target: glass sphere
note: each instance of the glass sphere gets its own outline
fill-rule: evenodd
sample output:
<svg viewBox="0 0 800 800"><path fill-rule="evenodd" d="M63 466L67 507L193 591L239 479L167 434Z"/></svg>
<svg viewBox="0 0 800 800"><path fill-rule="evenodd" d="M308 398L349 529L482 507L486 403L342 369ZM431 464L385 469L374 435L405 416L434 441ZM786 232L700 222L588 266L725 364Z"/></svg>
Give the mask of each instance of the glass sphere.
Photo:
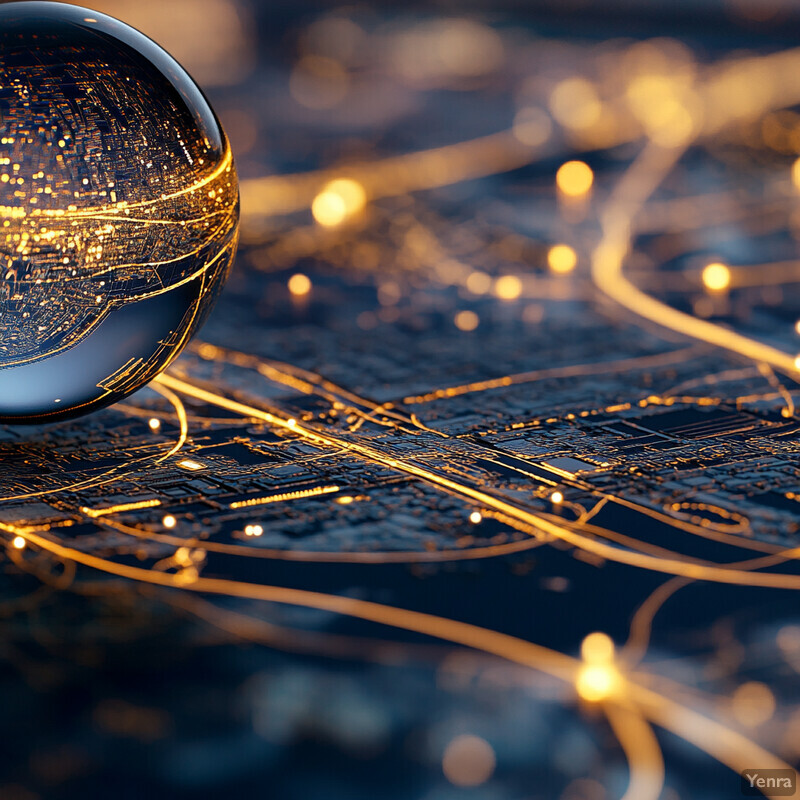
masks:
<svg viewBox="0 0 800 800"><path fill-rule="evenodd" d="M203 94L180 65L151 40L121 22L93 11L54 2L20 2L0 5L0 423L35 423L76 416L113 403L146 384L175 358L206 318L229 272L237 245L239 212L238 185L229 143Z"/></svg>

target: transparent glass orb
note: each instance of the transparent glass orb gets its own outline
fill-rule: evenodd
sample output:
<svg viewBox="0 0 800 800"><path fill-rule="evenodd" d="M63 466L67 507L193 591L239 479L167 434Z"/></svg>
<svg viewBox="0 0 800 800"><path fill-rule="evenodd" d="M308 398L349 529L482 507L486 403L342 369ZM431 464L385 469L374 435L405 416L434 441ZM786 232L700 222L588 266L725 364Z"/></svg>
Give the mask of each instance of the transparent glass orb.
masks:
<svg viewBox="0 0 800 800"><path fill-rule="evenodd" d="M185 71L159 46L123 23L93 11L57 3L23 2L0 5L0 423L44 422L77 415L108 405L146 384L176 357L208 315L230 269L238 237L238 184L228 141L206 99Z"/></svg>

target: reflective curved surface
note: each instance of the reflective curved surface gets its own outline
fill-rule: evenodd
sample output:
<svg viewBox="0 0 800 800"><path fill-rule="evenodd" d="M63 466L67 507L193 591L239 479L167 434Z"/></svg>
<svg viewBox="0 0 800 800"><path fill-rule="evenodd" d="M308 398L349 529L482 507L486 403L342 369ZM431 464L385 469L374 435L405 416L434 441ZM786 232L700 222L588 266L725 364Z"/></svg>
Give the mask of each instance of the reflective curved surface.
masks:
<svg viewBox="0 0 800 800"><path fill-rule="evenodd" d="M148 382L174 359L206 317L228 274L235 253L238 229L238 184L229 145L210 106L186 72L156 44L123 23L93 11L56 3L26 2L0 6L0 302L0 422L38 422L73 416L113 403Z"/></svg>

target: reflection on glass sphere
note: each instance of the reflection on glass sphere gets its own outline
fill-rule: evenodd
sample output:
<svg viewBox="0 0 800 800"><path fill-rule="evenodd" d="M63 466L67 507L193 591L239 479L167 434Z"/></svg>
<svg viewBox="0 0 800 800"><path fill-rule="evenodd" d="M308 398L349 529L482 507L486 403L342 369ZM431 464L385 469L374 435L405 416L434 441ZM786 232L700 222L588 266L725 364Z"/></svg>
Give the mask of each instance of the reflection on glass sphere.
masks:
<svg viewBox="0 0 800 800"><path fill-rule="evenodd" d="M230 270L238 235L238 186L229 144L204 96L183 69L156 44L123 23L89 10L50 2L0 4L0 422L39 422L74 416L111 404L147 383L175 358L206 317Z"/></svg>

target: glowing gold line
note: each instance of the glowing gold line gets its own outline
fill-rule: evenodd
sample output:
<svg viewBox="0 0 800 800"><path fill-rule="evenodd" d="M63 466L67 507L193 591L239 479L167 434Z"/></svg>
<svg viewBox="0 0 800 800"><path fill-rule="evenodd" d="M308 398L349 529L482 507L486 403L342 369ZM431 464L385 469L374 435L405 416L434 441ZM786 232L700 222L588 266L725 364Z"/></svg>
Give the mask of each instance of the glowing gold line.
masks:
<svg viewBox="0 0 800 800"><path fill-rule="evenodd" d="M90 517L95 518L101 517L106 515L141 509L156 507L161 506L161 501L157 499L151 499L121 504L98 509L94 509L87 507L81 507L80 511Z"/></svg>

